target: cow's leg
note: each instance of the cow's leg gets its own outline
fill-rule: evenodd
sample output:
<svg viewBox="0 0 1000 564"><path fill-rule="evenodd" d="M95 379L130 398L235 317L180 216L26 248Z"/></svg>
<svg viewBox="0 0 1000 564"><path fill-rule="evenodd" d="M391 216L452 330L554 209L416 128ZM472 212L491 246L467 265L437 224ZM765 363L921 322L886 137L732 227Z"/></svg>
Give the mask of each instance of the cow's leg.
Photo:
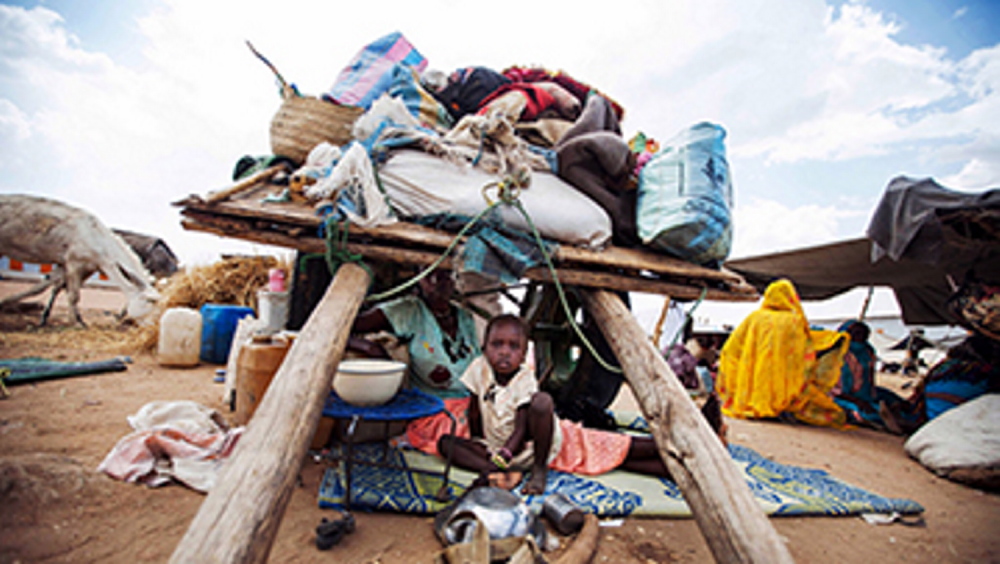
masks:
<svg viewBox="0 0 1000 564"><path fill-rule="evenodd" d="M52 279L47 279L40 282L34 286L22 292L0 299L0 308L17 302L25 298L40 294L53 284Z"/></svg>
<svg viewBox="0 0 1000 564"><path fill-rule="evenodd" d="M52 287L52 290L48 302L43 310L40 324L44 326L46 325L57 296L65 286L65 270L59 269L51 274L50 277L49 282Z"/></svg>
<svg viewBox="0 0 1000 564"><path fill-rule="evenodd" d="M81 267L71 264L67 265L66 274L64 285L66 289L71 313L73 317L81 326L86 327L78 308L80 297L80 292L84 276L89 276L91 272L85 272Z"/></svg>
<svg viewBox="0 0 1000 564"><path fill-rule="evenodd" d="M53 285L50 296L42 313L41 321L41 325L45 326L51 313L54 303L58 295L65 286L65 280Z"/></svg>

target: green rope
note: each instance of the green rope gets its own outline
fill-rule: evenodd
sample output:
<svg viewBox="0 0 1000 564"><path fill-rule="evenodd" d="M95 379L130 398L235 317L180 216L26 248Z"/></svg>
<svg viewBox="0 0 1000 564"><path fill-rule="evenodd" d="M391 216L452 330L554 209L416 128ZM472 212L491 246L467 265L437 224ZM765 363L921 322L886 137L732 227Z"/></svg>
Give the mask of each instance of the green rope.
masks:
<svg viewBox="0 0 1000 564"><path fill-rule="evenodd" d="M444 260L454 249L468 230L472 228L478 221L501 202L493 202L466 223L463 227L453 238L446 248L434 262L409 280L399 285L384 292L366 297L366 301L370 302L383 300L398 294L410 288L436 269L437 269Z"/></svg>
<svg viewBox="0 0 1000 564"><path fill-rule="evenodd" d="M367 272L370 280L374 281L374 274L370 267L362 261L363 255L350 252L347 247L349 240L349 219L337 220L331 215L326 218L324 225L325 254L313 253L303 255L300 259L298 265L300 272L304 272L307 261L322 257L325 261L331 275L335 274L341 265L348 262L356 263Z"/></svg>
<svg viewBox="0 0 1000 564"><path fill-rule="evenodd" d="M519 200L514 199L512 203L525 219L529 226L543 256L550 273L563 309L572 328L585 347L602 367L610 372L618 374L623 373L620 368L612 366L604 360L596 350L591 342L587 339L582 330L573 318L572 312L551 258L533 221Z"/></svg>

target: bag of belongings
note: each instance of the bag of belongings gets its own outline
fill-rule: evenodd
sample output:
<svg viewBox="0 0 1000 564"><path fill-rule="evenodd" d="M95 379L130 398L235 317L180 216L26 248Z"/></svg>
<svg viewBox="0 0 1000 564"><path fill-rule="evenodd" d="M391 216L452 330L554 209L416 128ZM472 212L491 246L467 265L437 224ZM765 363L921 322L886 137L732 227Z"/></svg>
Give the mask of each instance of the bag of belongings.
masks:
<svg viewBox="0 0 1000 564"><path fill-rule="evenodd" d="M732 188L724 144L725 130L719 125L703 122L687 128L664 145L644 166L640 174L637 207L637 225L638 235L644 244L699 265L717 267L729 256L732 237L731 209L732 201Z"/></svg>

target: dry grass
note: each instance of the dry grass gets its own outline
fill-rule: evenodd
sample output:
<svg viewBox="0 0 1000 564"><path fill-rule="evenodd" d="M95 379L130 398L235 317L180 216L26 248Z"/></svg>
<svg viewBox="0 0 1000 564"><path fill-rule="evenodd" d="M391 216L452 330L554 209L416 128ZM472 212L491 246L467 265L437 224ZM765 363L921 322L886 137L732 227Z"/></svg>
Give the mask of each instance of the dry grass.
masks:
<svg viewBox="0 0 1000 564"><path fill-rule="evenodd" d="M292 266L289 261L267 256L257 257L230 257L212 264L184 269L171 276L159 289L161 298L147 324L123 323L116 317L118 312L91 310L86 314L88 327L82 328L69 321L60 324L61 319L50 319L48 326L40 327L36 325L41 305L33 303L22 303L7 309L0 324L0 349L12 356L32 355L36 351L46 350L46 356L55 355L75 360L108 354L129 355L155 353L159 335L159 319L168 308L187 307L197 310L208 303L247 306L257 309L257 291L267 286L270 268L280 268L290 275Z"/></svg>

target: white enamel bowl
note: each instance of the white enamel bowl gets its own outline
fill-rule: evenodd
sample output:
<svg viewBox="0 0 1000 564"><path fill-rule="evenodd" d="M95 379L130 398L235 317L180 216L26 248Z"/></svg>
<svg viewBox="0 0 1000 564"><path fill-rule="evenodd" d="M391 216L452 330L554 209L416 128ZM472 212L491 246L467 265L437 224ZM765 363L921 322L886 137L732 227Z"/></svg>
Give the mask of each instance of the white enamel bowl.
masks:
<svg viewBox="0 0 1000 564"><path fill-rule="evenodd" d="M377 359L347 359L340 363L333 381L333 387L339 397L349 404L360 406L373 406L385 404L395 396L401 386L407 365L400 361Z"/></svg>

